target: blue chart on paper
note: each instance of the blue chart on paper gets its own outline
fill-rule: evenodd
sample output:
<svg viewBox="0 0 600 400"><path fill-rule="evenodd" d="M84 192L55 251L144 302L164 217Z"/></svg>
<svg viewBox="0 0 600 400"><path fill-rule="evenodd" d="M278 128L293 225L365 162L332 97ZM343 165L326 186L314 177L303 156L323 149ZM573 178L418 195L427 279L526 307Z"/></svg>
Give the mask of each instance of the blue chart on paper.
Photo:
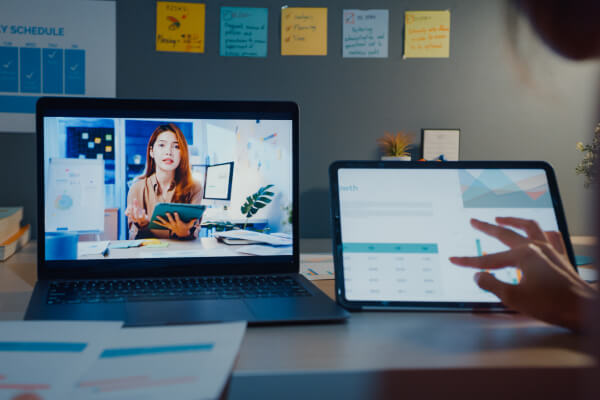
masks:
<svg viewBox="0 0 600 400"><path fill-rule="evenodd" d="M85 50L77 49L44 48L0 46L0 112L17 113L35 113L35 105L39 96L46 95L85 95L85 66L86 57Z"/></svg>

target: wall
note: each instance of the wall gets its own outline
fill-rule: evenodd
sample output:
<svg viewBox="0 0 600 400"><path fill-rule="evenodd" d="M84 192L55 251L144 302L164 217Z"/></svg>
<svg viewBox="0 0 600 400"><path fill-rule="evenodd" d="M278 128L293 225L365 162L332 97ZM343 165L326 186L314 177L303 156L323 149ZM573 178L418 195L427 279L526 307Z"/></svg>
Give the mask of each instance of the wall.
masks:
<svg viewBox="0 0 600 400"><path fill-rule="evenodd" d="M117 93L119 97L195 99L219 99L294 100L300 105L300 208L302 237L325 237L329 235L327 166L335 159L373 159L378 157L375 139L387 131L407 130L420 134L420 128L461 128L461 157L466 160L501 159L512 160L545 159L555 166L571 232L575 234L591 234L593 229L589 222L590 192L583 189L583 178L575 175L574 169L581 156L574 148L577 141L590 141L598 116L598 69L595 63L572 63L552 54L523 32L517 37L522 56L520 60L512 58L507 39L504 2L471 0L373 0L368 2L368 8L390 9L390 46L388 59L341 59L342 8L365 8L365 2L360 0L283 2L271 0L250 1L230 0L228 6L264 6L269 8L269 56L265 59L244 59L218 56L218 5L207 1L207 41L205 55L154 52L155 2L147 0L117 1ZM0 138L0 204L25 204L27 222L35 221L35 155L33 135L1 133ZM283 6L327 6L329 28L328 57L284 57L279 55L279 8ZM451 9L451 59L402 60L403 18L404 10ZM521 72L528 69L533 77L525 82Z"/></svg>

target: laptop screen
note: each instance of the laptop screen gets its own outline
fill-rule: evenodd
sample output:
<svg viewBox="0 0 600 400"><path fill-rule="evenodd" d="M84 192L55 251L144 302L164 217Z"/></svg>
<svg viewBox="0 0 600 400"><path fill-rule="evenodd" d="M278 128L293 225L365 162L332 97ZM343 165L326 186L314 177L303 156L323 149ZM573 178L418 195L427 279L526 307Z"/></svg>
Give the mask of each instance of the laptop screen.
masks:
<svg viewBox="0 0 600 400"><path fill-rule="evenodd" d="M227 112L193 113L163 111L154 115L146 110L118 110L112 115L104 109L95 116L93 110L84 113L80 109L72 115L67 111L43 116L43 156L45 260L94 260L131 259L144 260L197 258L211 260L251 257L266 259L292 255L293 218L293 118L291 114L263 113L266 117Z"/></svg>
<svg viewBox="0 0 600 400"><path fill-rule="evenodd" d="M517 217L536 220L544 231L559 231L559 225L551 194L548 178L544 169L470 169L448 168L431 169L414 167L381 169L369 168L341 168L338 173L340 230L341 234L345 296L350 301L427 302L498 302L494 295L479 288L473 280L474 270L453 265L447 258L454 256L475 256L507 250L505 245L469 225L472 218L494 223L495 217ZM521 272L514 268L491 271L499 280L514 284L519 283Z"/></svg>

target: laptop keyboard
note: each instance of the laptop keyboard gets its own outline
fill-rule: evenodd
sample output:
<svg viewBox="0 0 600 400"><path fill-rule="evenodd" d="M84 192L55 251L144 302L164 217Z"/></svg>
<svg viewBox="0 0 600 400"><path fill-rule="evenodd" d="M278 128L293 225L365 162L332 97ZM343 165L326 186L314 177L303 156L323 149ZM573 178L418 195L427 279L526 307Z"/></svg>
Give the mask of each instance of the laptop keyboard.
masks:
<svg viewBox="0 0 600 400"><path fill-rule="evenodd" d="M110 280L51 281L46 304L67 304L148 301L183 300L228 299L261 298L292 297L310 296L311 294L294 279L287 276L246 276L242 277L206 277L184 278L167 278Z"/></svg>

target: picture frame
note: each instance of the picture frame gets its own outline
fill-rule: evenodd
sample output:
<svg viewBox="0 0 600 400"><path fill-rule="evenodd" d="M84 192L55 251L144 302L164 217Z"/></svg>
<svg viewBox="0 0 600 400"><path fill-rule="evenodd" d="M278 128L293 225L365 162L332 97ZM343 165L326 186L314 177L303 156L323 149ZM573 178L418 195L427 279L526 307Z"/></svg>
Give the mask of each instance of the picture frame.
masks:
<svg viewBox="0 0 600 400"><path fill-rule="evenodd" d="M442 161L460 161L460 129L442 129L424 128L422 131L422 158L427 161L441 160Z"/></svg>

